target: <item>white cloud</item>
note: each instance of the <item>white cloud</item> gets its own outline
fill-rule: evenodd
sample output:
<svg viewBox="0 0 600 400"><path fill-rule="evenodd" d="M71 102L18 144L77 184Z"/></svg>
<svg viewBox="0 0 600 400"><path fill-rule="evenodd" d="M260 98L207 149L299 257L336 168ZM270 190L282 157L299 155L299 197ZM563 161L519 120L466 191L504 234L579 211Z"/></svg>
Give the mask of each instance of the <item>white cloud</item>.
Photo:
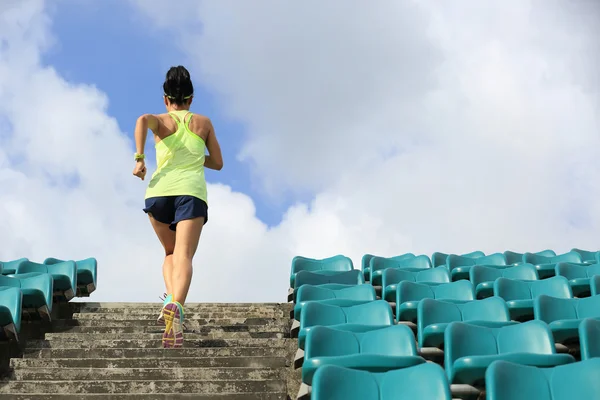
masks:
<svg viewBox="0 0 600 400"><path fill-rule="evenodd" d="M291 257L297 253L320 258L341 252L352 256L357 266L363 253L393 254L408 251L418 252L555 248L558 252L576 246L595 248L600 220L600 208L597 204L598 88L598 28L594 25L598 7L583 10L572 2L569 10L556 3L494 1L442 7L439 3L391 2L376 7L363 2L285 4L256 0L251 6L229 1L181 3L187 13L162 13L167 2L138 2L155 25L169 28L171 35L180 26L179 43L192 59L194 78L214 91L231 116L243 121L248 129L243 154L270 195L279 196L283 191L316 193L311 203L291 206L279 225L270 229L256 218L252 199L223 185L209 185L210 219L200 243L189 301L284 301ZM0 220L0 260L25 255L32 258L97 256L100 262L98 300L153 301L162 292L161 249L142 210L144 184L131 176L131 142L107 111L108 98L92 86L67 82L50 67L40 65L39 56L53 41L42 1L24 1L0 14ZM65 183L75 179L80 183L74 188Z"/></svg>

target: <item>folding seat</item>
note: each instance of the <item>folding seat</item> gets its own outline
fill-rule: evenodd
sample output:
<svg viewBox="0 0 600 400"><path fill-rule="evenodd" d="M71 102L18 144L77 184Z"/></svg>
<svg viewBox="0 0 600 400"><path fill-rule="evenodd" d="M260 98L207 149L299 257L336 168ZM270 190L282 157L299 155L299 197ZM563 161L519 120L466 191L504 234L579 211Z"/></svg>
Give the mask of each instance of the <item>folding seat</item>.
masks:
<svg viewBox="0 0 600 400"><path fill-rule="evenodd" d="M576 341L578 337L578 329L579 325L583 319L588 318L600 319L600 295L597 295L585 298L557 298L547 295L540 295L534 299L534 313L535 319L547 323L554 336L556 343L563 343Z"/></svg>
<svg viewBox="0 0 600 400"><path fill-rule="evenodd" d="M53 285L54 281L51 275L46 273L32 273L28 274L11 276L0 276L0 287L11 287L20 288L22 295L22 309L26 310L35 309L40 316L46 320L50 320L53 302Z"/></svg>
<svg viewBox="0 0 600 400"><path fill-rule="evenodd" d="M77 281L76 296L81 297L87 297L97 288L97 260L92 257L75 261L77 272ZM68 261L55 258L46 258L43 263L47 265L54 265Z"/></svg>
<svg viewBox="0 0 600 400"><path fill-rule="evenodd" d="M583 360L594 358L600 358L600 320L593 318L585 318L579 325L578 330L580 346L581 358Z"/></svg>
<svg viewBox="0 0 600 400"><path fill-rule="evenodd" d="M407 259L397 260L380 257L373 257L370 261L370 281L372 285L382 285L382 275L384 270L388 268L403 269L413 271L428 269L432 267L429 257L424 255L420 255Z"/></svg>
<svg viewBox="0 0 600 400"><path fill-rule="evenodd" d="M486 369L493 361L503 360L536 367L552 367L575 362L575 358L568 354L557 354L552 334L546 324L540 321L535 320L518 324L495 328L474 325L462 322L451 322L445 332L445 340L444 363L449 382L453 384L470 385L476 387L484 386Z"/></svg>
<svg viewBox="0 0 600 400"><path fill-rule="evenodd" d="M318 369L313 378L312 395L311 400L451 400L451 395L447 379L442 368L438 364L426 363L412 367L380 373L375 373L350 369L333 365L326 365Z"/></svg>
<svg viewBox="0 0 600 400"><path fill-rule="evenodd" d="M6 275L8 275L15 274L18 265L26 261L29 261L28 258L21 258L16 260L8 261L3 261L5 262L0 261L0 268L1 274Z"/></svg>
<svg viewBox="0 0 600 400"><path fill-rule="evenodd" d="M0 286L0 325L3 329L5 335L9 338L13 338L18 341L18 334L20 331L21 326L22 304L22 292L20 288L14 287Z"/></svg>
<svg viewBox="0 0 600 400"><path fill-rule="evenodd" d="M411 271L400 269L388 268L383 271L382 278L382 298L391 302L396 302L396 292L398 284L403 281L416 282L431 285L436 285L442 283L450 283L450 278L449 273L446 267L438 267L417 271Z"/></svg>
<svg viewBox="0 0 600 400"><path fill-rule="evenodd" d="M511 251L505 251L503 254L506 256L507 265L516 265L524 263L523 259L524 253L520 253ZM556 256L555 250L546 249L548 250L543 250L538 252L532 253L534 254L547 257L552 257Z"/></svg>
<svg viewBox="0 0 600 400"><path fill-rule="evenodd" d="M578 253L581 257L582 263L587 264L593 264L597 263L597 256L600 252L598 251L589 251L576 248L574 248L570 250L573 252Z"/></svg>
<svg viewBox="0 0 600 400"><path fill-rule="evenodd" d="M530 253L525 253L523 257L523 261L534 265L538 271L538 275L541 280L555 275L555 265L560 262L582 263L581 255L572 251L567 253L551 257L547 257Z"/></svg>
<svg viewBox="0 0 600 400"><path fill-rule="evenodd" d="M503 253L495 253L487 256L476 258L472 258L455 255L449 255L446 261L446 265L450 272L452 280L469 279L469 272L473 265L498 266L506 266L506 259Z"/></svg>
<svg viewBox="0 0 600 400"><path fill-rule="evenodd" d="M379 257L371 254L365 254L362 258L361 263L363 274L365 281L370 281L370 260L374 257ZM389 257L382 257L385 258L401 261L411 259L417 256L412 253L405 253L405 254Z"/></svg>
<svg viewBox="0 0 600 400"><path fill-rule="evenodd" d="M433 267L445 266L447 258L450 254L439 252L434 252L431 259ZM485 256L485 253L481 251L475 251L468 253L460 254L460 256L470 258L477 258Z"/></svg>
<svg viewBox="0 0 600 400"><path fill-rule="evenodd" d="M433 347L443 349L444 345L444 337L445 331L450 323L455 322L464 322L474 325L483 326L493 328L517 324L518 322L510 320L509 312L506 304L501 298L495 297L491 297L481 300L475 300L462 303L451 303L446 301L429 299L425 299L420 302L417 311L418 316L417 321L418 342L421 348L428 347Z"/></svg>
<svg viewBox="0 0 600 400"><path fill-rule="evenodd" d="M555 275L567 278L571 287L574 296L579 297L590 296L590 278L595 275L600 275L600 264L595 264L591 265L587 264L561 263L557 263L555 267Z"/></svg>
<svg viewBox="0 0 600 400"><path fill-rule="evenodd" d="M360 304L376 300L376 295L375 290L372 285L366 284L361 284L352 286L344 285L335 286L327 285L316 286L312 285L302 285L299 289L297 293L296 303L292 313L295 320L300 321L302 308L309 302L318 301L327 304L339 305L356 303Z"/></svg>
<svg viewBox="0 0 600 400"><path fill-rule="evenodd" d="M29 261L25 261L17 266L16 277L23 278L25 273L28 276L36 275L40 273L45 274L50 274L53 279L53 288L55 295L64 296L67 301L71 300L75 296L77 285L77 268L74 261L67 261L51 265L41 264Z"/></svg>
<svg viewBox="0 0 600 400"><path fill-rule="evenodd" d="M308 334L306 340L304 362L302 369L302 382L311 386L314 372L325 365L333 365L372 372L382 372L390 370L406 368L427 362L426 360L418 355L414 335L411 329L402 325L395 325L365 332L357 332L345 331L323 326L316 326Z"/></svg>
<svg viewBox="0 0 600 400"><path fill-rule="evenodd" d="M335 273L349 271L353 270L353 264L351 259L343 255L334 256L322 259L316 259L300 256L296 256L292 259L292 263L290 277L290 288L295 288L295 279L298 272L305 271L316 273L321 273L325 274L330 273Z"/></svg>
<svg viewBox="0 0 600 400"><path fill-rule="evenodd" d="M600 275L594 275L589 278L590 289L590 295L593 296L600 294Z"/></svg>
<svg viewBox="0 0 600 400"><path fill-rule="evenodd" d="M572 292L567 279L561 276L556 276L545 280L531 281L523 281L505 278L497 278L494 282L494 295L503 298L506 302L513 320L522 321L531 320L534 316L533 307L535 298L540 295L546 295L561 298L573 298Z"/></svg>
<svg viewBox="0 0 600 400"><path fill-rule="evenodd" d="M353 286L365 283L361 271L353 269L354 270L343 272L332 272L325 274L317 272L301 271L297 273L294 282L295 286L288 295L288 301L296 302L298 289L304 285L322 286L326 288L335 289L339 289L344 288L340 285Z"/></svg>
<svg viewBox="0 0 600 400"><path fill-rule="evenodd" d="M495 280L501 277L519 280L538 280L537 271L533 265L529 264L519 264L519 265L505 268L484 266L478 265L472 267L469 272L469 278L475 289L476 298L480 299L493 296L493 285Z"/></svg>
<svg viewBox="0 0 600 400"><path fill-rule="evenodd" d="M487 400L561 400L598 399L600 391L600 358L548 368L539 368L506 361L495 361L491 364L486 372L486 392Z"/></svg>
<svg viewBox="0 0 600 400"><path fill-rule="evenodd" d="M473 287L470 281L463 280L455 282L441 284L433 286L424 284L406 281L400 282L397 287L396 296L396 321L407 321L415 323L417 319L417 308L420 301L424 299L434 299L459 302L473 300L474 298L474 292Z"/></svg>

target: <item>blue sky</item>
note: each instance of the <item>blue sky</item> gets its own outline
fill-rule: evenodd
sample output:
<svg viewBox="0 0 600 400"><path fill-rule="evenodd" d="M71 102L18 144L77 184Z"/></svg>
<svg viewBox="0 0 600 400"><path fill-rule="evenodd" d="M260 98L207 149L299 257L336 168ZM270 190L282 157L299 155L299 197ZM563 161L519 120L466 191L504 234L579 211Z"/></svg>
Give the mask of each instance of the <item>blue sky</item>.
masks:
<svg viewBox="0 0 600 400"><path fill-rule="evenodd" d="M50 50L44 54L43 62L51 65L70 82L92 84L107 95L109 100L108 114L116 118L122 131L131 137L136 118L143 113L160 113L165 111L162 101L162 83L166 72L171 65L187 65L186 58L173 43L169 42L169 37L140 22L139 15L128 2L116 0L105 0L100 2L84 2L64 1L56 3L52 11L52 29L56 37L56 42ZM244 135L244 128L240 122L226 118L211 94L206 91L199 81L195 80L195 98L192 110L210 116L217 132L224 156L226 168L218 172L208 170L206 174L208 181L229 184L234 190L248 194L255 202L257 217L270 226L279 224L282 214L292 202L292 197L274 199L264 195L253 182L249 164L236 160ZM146 150L149 157L155 157L150 135ZM135 150L132 143L132 155Z"/></svg>

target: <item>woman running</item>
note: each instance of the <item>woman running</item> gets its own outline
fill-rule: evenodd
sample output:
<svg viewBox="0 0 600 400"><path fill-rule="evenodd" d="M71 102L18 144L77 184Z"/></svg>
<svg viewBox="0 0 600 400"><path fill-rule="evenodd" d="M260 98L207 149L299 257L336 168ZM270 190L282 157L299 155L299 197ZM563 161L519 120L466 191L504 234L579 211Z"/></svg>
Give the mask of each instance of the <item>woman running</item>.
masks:
<svg viewBox="0 0 600 400"><path fill-rule="evenodd" d="M166 287L166 295L158 320L160 324L166 324L162 340L163 347L181 347L183 343L184 305L192 277L192 260L197 248L202 229L208 219L207 192L204 168L219 170L223 167L222 155L210 118L189 111L193 98L193 87L189 72L182 66L169 68L163 87L165 104L167 113L155 115L145 114L138 118L134 132L136 146L134 174L144 181L146 170L144 151L148 128L153 132L155 141L157 168L151 178L146 192L144 212L148 214L153 228L165 251L163 274Z"/></svg>

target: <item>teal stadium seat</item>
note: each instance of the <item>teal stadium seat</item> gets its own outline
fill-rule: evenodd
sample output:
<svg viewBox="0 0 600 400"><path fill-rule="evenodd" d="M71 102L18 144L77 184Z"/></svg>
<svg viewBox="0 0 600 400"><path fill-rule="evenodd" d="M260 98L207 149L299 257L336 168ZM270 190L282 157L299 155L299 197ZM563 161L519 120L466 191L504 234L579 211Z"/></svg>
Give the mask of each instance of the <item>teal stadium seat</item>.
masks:
<svg viewBox="0 0 600 400"><path fill-rule="evenodd" d="M310 285L317 286L328 285L322 287L339 289L343 287L339 285L353 286L363 284L365 283L363 276L360 270L350 270L352 271L340 272L334 272L326 274L317 272L301 271L297 273L294 281L295 285L292 293L291 300L296 303L298 289L304 285Z"/></svg>
<svg viewBox="0 0 600 400"><path fill-rule="evenodd" d="M21 326L22 304L22 293L21 288L5 286L0 286L0 326L2 326L4 334L9 338L13 338L18 340L18 334L20 331Z"/></svg>
<svg viewBox="0 0 600 400"><path fill-rule="evenodd" d="M570 251L573 252L578 253L581 257L582 263L587 264L593 264L597 263L596 257L599 252L600 251L589 251L576 248L574 248Z"/></svg>
<svg viewBox="0 0 600 400"><path fill-rule="evenodd" d="M600 294L600 275L595 275L591 277L590 277L589 281L590 287L590 295L593 296Z"/></svg>
<svg viewBox="0 0 600 400"><path fill-rule="evenodd" d="M343 255L337 255L322 259L316 259L300 256L296 256L292 259L292 263L290 277L290 288L294 288L296 275L301 271L305 271L317 273L335 273L349 271L353 270L353 264L351 259Z"/></svg>
<svg viewBox="0 0 600 400"><path fill-rule="evenodd" d="M475 300L462 303L452 303L445 301L429 299L425 299L420 302L417 311L418 316L417 321L418 342L421 348L428 347L433 347L443 349L444 345L444 337L445 331L450 323L455 322L466 322L473 325L484 326L493 328L516 324L519 322L511 321L506 303L501 298L495 297L490 297L482 300Z"/></svg>
<svg viewBox="0 0 600 400"><path fill-rule="evenodd" d="M362 256L361 265L365 281L370 281L370 260L374 257L380 257L370 254L366 254ZM400 261L410 259L417 257L412 253L405 253L405 254L389 257L382 257L386 258Z"/></svg>
<svg viewBox="0 0 600 400"><path fill-rule="evenodd" d="M582 263L582 259L580 254L571 251L570 252L552 257L547 257L529 253L525 253L523 257L523 261L534 265L538 271L538 275L541 280L555 275L555 265L561 262Z"/></svg>
<svg viewBox="0 0 600 400"><path fill-rule="evenodd" d="M600 359L593 359L549 368L538 368L505 361L496 361L492 363L486 372L486 400L590 400L599 398L600 388Z"/></svg>
<svg viewBox="0 0 600 400"><path fill-rule="evenodd" d="M84 259L75 261L77 272L77 281L76 296L80 297L83 296L88 296L97 289L97 260L91 257ZM62 263L68 261L55 258L46 258L43 263L47 265L53 265Z"/></svg>
<svg viewBox="0 0 600 400"><path fill-rule="evenodd" d="M506 258L508 265L516 265L524 263L523 258L525 253L522 253L510 251L505 251L504 254ZM548 250L543 250L538 252L532 253L538 255L548 257L552 257L556 256L555 250L546 249Z"/></svg>
<svg viewBox="0 0 600 400"><path fill-rule="evenodd" d="M416 271L411 271L393 268L388 268L383 271L382 278L382 288L383 298L388 301L392 302L396 301L396 292L398 284L403 281L406 281L422 283L433 285L450 282L450 276L446 267L438 267Z"/></svg>
<svg viewBox="0 0 600 400"><path fill-rule="evenodd" d="M590 288L590 278L595 275L600 275L600 264L595 264L591 265L587 264L561 263L557 263L555 267L555 274L558 276L562 276L568 279L570 285L574 296L581 297L589 296L591 291Z"/></svg>
<svg viewBox="0 0 600 400"><path fill-rule="evenodd" d="M579 325L578 332L579 336L581 359L585 360L593 358L600 358L600 320L593 318L585 318Z"/></svg>
<svg viewBox="0 0 600 400"><path fill-rule="evenodd" d="M420 255L413 258L400 260L380 257L373 257L370 261L370 281L372 285L382 285L382 275L384 270L388 268L403 269L413 271L428 269L432 267L429 257L424 255Z"/></svg>
<svg viewBox="0 0 600 400"><path fill-rule="evenodd" d="M451 395L447 379L442 368L438 364L426 363L412 367L380 373L374 373L346 368L332 365L327 365L318 369L314 376L313 381L311 400L451 400Z"/></svg>
<svg viewBox="0 0 600 400"><path fill-rule="evenodd" d="M450 254L439 252L434 252L431 259L433 267L446 266L446 262L447 258ZM485 256L485 253L481 251L475 251L468 253L460 254L460 256L471 258L477 258Z"/></svg>
<svg viewBox="0 0 600 400"><path fill-rule="evenodd" d="M351 286L345 285L334 286L333 288L323 287L328 285L315 286L311 285L304 285L300 287L297 294L296 303L293 310L293 318L300 321L302 308L309 302L318 301L327 304L339 305L356 303L357 304L373 301L377 299L375 291L372 285L365 284Z"/></svg>
<svg viewBox="0 0 600 400"><path fill-rule="evenodd" d="M315 371L325 365L333 365L372 372L384 372L390 370L406 368L427 362L426 360L418 355L413 332L409 327L401 325L395 325L365 332L357 332L345 331L323 326L316 326L307 335L305 348L304 363L302 367L302 381L308 385L312 385L312 379Z"/></svg>
<svg viewBox="0 0 600 400"><path fill-rule="evenodd" d="M301 315L300 326L300 331L298 337L298 344L300 349L304 349L306 336L311 329L316 326L328 326L340 329L358 332L362 332L382 327L394 325L394 320L391 307L388 302L381 300L377 300L372 302L356 305L344 306L340 306L325 304L318 302L310 302L305 305Z"/></svg>
<svg viewBox="0 0 600 400"><path fill-rule="evenodd" d="M600 295L593 296L585 298L557 298L546 295L540 295L534 299L534 315L536 319L547 323L554 336L555 342L560 343L573 342L578 340L578 327L582 320L586 318L591 318L600 319Z"/></svg>
<svg viewBox="0 0 600 400"><path fill-rule="evenodd" d="M507 266L506 268L492 267L477 265L472 267L469 272L469 278L475 289L476 298L480 299L493 296L493 285L495 280L501 277L518 280L538 280L538 276L537 271L533 265L529 264L520 264L515 266Z"/></svg>
<svg viewBox="0 0 600 400"><path fill-rule="evenodd" d="M29 261L24 262L19 264L15 276L22 278L25 273L29 276L33 273L47 273L51 275L53 279L53 288L55 292L65 297L67 301L72 299L76 295L77 281L77 269L75 261L67 261L51 265L41 264Z"/></svg>
<svg viewBox="0 0 600 400"><path fill-rule="evenodd" d="M470 281L463 280L455 282L441 284L433 286L424 284L406 281L400 282L397 287L396 298L396 321L407 321L416 323L417 317L417 308L420 301L424 299L434 299L450 301L468 301L474 299L474 292L473 287Z"/></svg>
<svg viewBox="0 0 600 400"><path fill-rule="evenodd" d="M511 319L521 321L529 320L534 317L533 308L534 299L540 295L546 295L561 298L573 298L572 291L567 279L561 276L556 276L545 280L533 281L523 281L505 278L497 278L494 282L494 295L503 298L507 303L511 315Z"/></svg>
<svg viewBox="0 0 600 400"><path fill-rule="evenodd" d="M503 360L536 367L552 367L575 362L575 358L568 354L557 354L552 334L544 322L534 320L518 324L495 328L484 327L461 322L451 322L445 332L445 338L444 363L449 382L453 384L464 384L479 387L485 386L485 378L486 370L491 363L497 360Z"/></svg>
<svg viewBox="0 0 600 400"><path fill-rule="evenodd" d="M29 261L28 258L21 258L16 260L0 262L0 270L3 275L15 274L18 265L26 261Z"/></svg>
<svg viewBox="0 0 600 400"><path fill-rule="evenodd" d="M498 266L506 266L506 259L503 253L495 253L484 257L473 258L456 255L449 255L446 261L446 265L450 272L452 280L469 279L469 272L473 265Z"/></svg>
<svg viewBox="0 0 600 400"><path fill-rule="evenodd" d="M41 317L47 320L51 319L50 315L52 311L53 299L53 279L51 275L46 273L29 273L29 274L10 276L0 276L0 287L12 287L19 288L22 293L22 309L35 309Z"/></svg>

